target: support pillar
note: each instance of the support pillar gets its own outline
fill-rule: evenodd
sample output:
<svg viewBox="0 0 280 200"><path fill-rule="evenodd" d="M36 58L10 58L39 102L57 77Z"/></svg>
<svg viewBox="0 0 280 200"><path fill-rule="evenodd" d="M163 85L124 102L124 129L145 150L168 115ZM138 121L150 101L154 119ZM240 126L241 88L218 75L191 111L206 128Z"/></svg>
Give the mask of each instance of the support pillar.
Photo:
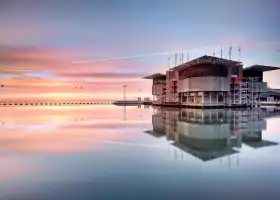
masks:
<svg viewBox="0 0 280 200"><path fill-rule="evenodd" d="M202 103L204 106L204 92L202 92Z"/></svg>
<svg viewBox="0 0 280 200"><path fill-rule="evenodd" d="M179 100L180 102L178 103L182 103L182 96L183 98L182 93L179 93Z"/></svg>

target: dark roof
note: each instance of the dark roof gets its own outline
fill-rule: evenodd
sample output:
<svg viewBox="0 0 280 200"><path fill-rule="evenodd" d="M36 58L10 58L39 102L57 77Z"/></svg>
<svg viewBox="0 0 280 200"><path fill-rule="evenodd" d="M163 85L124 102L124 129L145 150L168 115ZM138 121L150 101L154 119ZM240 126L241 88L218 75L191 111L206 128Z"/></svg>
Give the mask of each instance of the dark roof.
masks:
<svg viewBox="0 0 280 200"><path fill-rule="evenodd" d="M280 89L268 89L268 94L271 96L278 96L279 98L280 94Z"/></svg>
<svg viewBox="0 0 280 200"><path fill-rule="evenodd" d="M158 138L165 136L165 133L159 133L152 130L146 130L148 131L143 131L146 133Z"/></svg>
<svg viewBox="0 0 280 200"><path fill-rule="evenodd" d="M262 65L253 65L248 67L247 67L242 70L245 71L260 71L262 72L275 70L280 69L279 67L268 66Z"/></svg>
<svg viewBox="0 0 280 200"><path fill-rule="evenodd" d="M240 152L232 148L228 147L223 149L217 150L212 150L201 151L193 149L179 142L174 142L172 145L189 154L199 159L204 162L205 162L219 158L230 155L235 154Z"/></svg>
<svg viewBox="0 0 280 200"><path fill-rule="evenodd" d="M157 73L152 75L150 75L142 78L145 79L150 79L159 78L163 78L167 76L161 73Z"/></svg>
<svg viewBox="0 0 280 200"><path fill-rule="evenodd" d="M190 61L177 66L173 68L170 69L173 70L180 70L184 68L199 64L212 64L221 65L230 66L234 65L241 64L241 62L220 58L217 57L204 55L205 56L200 57Z"/></svg>

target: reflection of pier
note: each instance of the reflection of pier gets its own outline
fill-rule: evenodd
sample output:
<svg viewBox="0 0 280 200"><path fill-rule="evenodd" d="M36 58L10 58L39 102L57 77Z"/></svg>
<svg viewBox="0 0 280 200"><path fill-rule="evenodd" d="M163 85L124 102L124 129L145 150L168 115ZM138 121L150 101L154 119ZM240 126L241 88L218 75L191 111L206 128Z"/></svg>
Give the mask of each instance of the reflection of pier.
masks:
<svg viewBox="0 0 280 200"><path fill-rule="evenodd" d="M268 146L277 145L277 143L266 141L262 139L262 130L266 130L266 124L265 117L274 116L280 111L268 112L267 110L260 108L256 108L254 109L226 110L216 109L218 110L178 110L180 109L166 110L158 109L153 116L153 130L145 132L157 137L164 136L169 140L172 141L172 145L181 150L198 158L203 161L206 161L239 153L238 149L242 147L242 143L255 149Z"/></svg>

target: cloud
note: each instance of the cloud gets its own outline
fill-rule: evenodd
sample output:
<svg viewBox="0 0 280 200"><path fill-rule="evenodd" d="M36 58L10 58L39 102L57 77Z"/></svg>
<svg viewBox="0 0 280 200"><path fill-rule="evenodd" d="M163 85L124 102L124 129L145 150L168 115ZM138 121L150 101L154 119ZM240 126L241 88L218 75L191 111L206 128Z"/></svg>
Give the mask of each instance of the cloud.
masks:
<svg viewBox="0 0 280 200"><path fill-rule="evenodd" d="M0 70L2 74L22 75L27 72L36 70L37 71L42 70L46 70L50 71L55 69L58 66L67 66L68 61L67 58L73 56L73 52L70 50L64 50L46 49L38 47L32 46L18 46L4 45L0 45Z"/></svg>
<svg viewBox="0 0 280 200"><path fill-rule="evenodd" d="M1 84L5 85L1 92L1 97L6 99L9 98L34 98L39 99L60 98L83 99L81 98L92 99L96 98L101 99L118 99L122 94L122 85L125 84L128 86L127 90L129 99L129 92L132 97L136 95L140 88L144 91L150 90L149 82L142 80L142 78L150 73L139 72L148 66L135 63L130 60L109 60L105 62L99 62L79 64L73 64L72 61L78 59L82 52L76 52L70 49L60 50L62 49L52 49L35 46L30 46L0 45L0 60ZM78 90L81 86L84 88Z"/></svg>
<svg viewBox="0 0 280 200"><path fill-rule="evenodd" d="M132 68L133 64L127 60L114 60L100 61L80 64L82 63L77 64L73 63L73 60L81 60L82 57L89 54L89 52L85 50L75 49L52 49L40 47L32 46L22 46L0 45L0 70L2 74L23 75L28 72L33 71L41 72L46 72L54 74L63 75L71 77L86 77L86 74L97 73L96 76L100 77L103 75L98 73L110 72L115 71L126 71ZM77 74L76 76L72 74Z"/></svg>
<svg viewBox="0 0 280 200"><path fill-rule="evenodd" d="M90 72L88 73L62 73L58 75L69 77L78 78L94 78L92 79L99 78L108 78L110 79L115 78L122 79L120 78L129 79L137 79L145 76L146 74L128 73L115 72L111 72L95 73Z"/></svg>
<svg viewBox="0 0 280 200"><path fill-rule="evenodd" d="M25 46L5 45L0 45L0 62L15 63L38 62L44 62L53 60L55 61L59 61L58 57L59 58L67 55L69 56L74 53L72 50L49 49L33 46Z"/></svg>

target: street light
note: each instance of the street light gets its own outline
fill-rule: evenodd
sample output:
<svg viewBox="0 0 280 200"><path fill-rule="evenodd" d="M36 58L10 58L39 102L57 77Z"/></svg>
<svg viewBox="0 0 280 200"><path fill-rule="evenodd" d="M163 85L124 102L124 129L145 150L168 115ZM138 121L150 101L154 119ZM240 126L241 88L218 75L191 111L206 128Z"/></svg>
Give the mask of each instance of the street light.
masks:
<svg viewBox="0 0 280 200"><path fill-rule="evenodd" d="M141 102L142 98L142 89L141 88L139 89L140 99L139 99Z"/></svg>
<svg viewBox="0 0 280 200"><path fill-rule="evenodd" d="M126 87L128 86L124 85L123 86L123 96L125 102L126 100Z"/></svg>

